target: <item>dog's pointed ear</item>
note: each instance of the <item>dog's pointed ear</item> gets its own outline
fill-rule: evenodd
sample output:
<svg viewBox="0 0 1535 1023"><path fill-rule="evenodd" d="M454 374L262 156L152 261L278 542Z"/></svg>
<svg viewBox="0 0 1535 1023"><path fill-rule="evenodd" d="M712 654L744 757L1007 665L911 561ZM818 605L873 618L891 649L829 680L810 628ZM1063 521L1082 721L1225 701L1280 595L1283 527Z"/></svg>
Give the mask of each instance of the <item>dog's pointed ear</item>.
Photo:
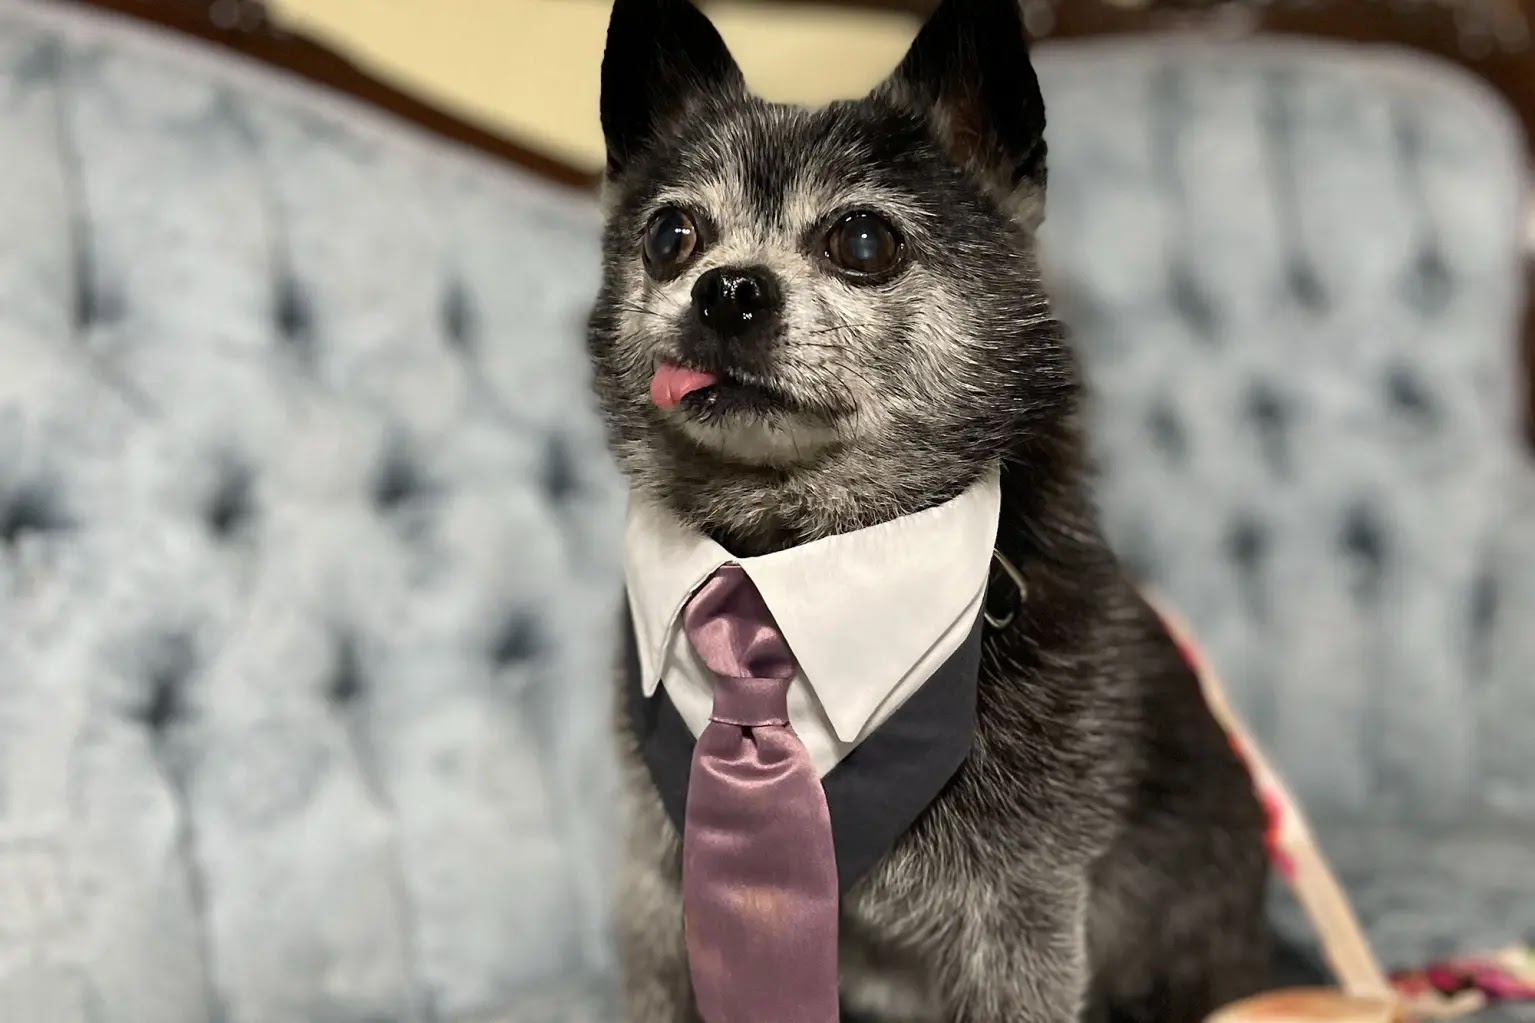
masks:
<svg viewBox="0 0 1535 1023"><path fill-rule="evenodd" d="M876 90L876 94L927 117L957 165L973 173L1019 222L1032 229L1042 220L1046 180L1045 109L1038 79L1030 59L1018 0L942 0L893 74Z"/></svg>
<svg viewBox="0 0 1535 1023"><path fill-rule="evenodd" d="M601 120L606 142L609 174L619 173L656 138L699 92L744 90L744 78L721 37L707 17L688 0L616 0L611 14L601 72Z"/></svg>

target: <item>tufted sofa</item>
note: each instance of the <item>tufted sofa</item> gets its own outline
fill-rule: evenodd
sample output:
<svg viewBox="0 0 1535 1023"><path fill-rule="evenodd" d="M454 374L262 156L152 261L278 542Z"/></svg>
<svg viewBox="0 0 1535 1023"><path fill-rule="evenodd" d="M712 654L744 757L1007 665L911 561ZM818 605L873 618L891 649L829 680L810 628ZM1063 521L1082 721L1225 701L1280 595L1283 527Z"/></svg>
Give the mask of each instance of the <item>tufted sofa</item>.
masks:
<svg viewBox="0 0 1535 1023"><path fill-rule="evenodd" d="M529 179L262 72L114 22L19 3L0 9L0 756L0 1019L12 1023L323 1023L473 1019L498 1010L516 1020L611 1020L604 1007L608 765L603 726L620 497L588 405L579 332L596 277L596 215L589 199Z"/></svg>
<svg viewBox="0 0 1535 1023"><path fill-rule="evenodd" d="M1073 327L1095 389L1090 424L1102 467L1101 498L1109 532L1123 558L1190 616L1253 727L1306 802L1387 963L1400 966L1535 936L1535 509L1535 468L1518 439L1525 412L1517 347L1529 180L1518 125L1492 94L1462 72L1401 53L1371 53L1312 43L1202 44L1059 42L1041 60L1052 120L1052 189L1045 241L1059 314ZM1293 941L1309 938L1292 908L1280 903L1277 918Z"/></svg>
<svg viewBox="0 0 1535 1023"><path fill-rule="evenodd" d="M622 490L602 452L578 340L597 271L594 202L272 72L118 21L29 0L0 6L0 1020L48 1023L568 1023L615 1019L607 929L611 780L604 730ZM1089 419L1103 468L1105 519L1126 560L1193 618L1247 713L1317 814L1322 832L1389 963L1505 943L1535 930L1535 543L1535 476L1517 444L1514 342L1525 176L1516 128L1489 94L1439 67L1312 46L1172 49L1158 43L1042 47L1054 167L1046 257L1096 390ZM1275 920L1298 947L1309 940L1292 907L1276 894Z"/></svg>

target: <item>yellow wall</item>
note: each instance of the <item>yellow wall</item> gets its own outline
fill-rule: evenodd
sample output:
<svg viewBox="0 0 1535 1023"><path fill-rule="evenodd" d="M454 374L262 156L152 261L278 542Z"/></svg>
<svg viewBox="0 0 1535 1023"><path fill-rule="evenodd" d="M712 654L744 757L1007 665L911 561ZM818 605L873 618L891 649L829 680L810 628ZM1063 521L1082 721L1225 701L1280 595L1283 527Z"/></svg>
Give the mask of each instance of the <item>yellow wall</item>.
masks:
<svg viewBox="0 0 1535 1023"><path fill-rule="evenodd" d="M602 165L602 143L597 119L598 71L610 0L278 0L273 6L285 26L311 35L341 51L373 73L516 140L594 171ZM815 103L864 92L884 76L904 52L916 30L916 20L894 13L724 0L707 6L754 88L774 100Z"/></svg>

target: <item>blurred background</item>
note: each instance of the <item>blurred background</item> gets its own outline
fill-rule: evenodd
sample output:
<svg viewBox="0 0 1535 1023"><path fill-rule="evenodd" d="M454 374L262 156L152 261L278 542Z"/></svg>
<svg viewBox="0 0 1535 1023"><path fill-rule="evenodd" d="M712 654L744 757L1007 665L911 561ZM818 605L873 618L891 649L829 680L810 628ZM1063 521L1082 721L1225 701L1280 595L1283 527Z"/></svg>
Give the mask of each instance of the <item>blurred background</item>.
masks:
<svg viewBox="0 0 1535 1023"><path fill-rule="evenodd" d="M7 1023L337 1023L614 1020L608 925L614 828L608 724L623 499L588 398L581 333L597 280L597 72L608 7L596 0L5 0L0 5L0 1021ZM1041 258L1092 385L1089 418L1108 533L1128 565L1190 618L1249 720L1304 801L1386 964L1393 969L1535 942L1535 472L1530 463L1535 5L1527 0L1023 0L1050 115L1051 190ZM897 63L931 0L731 0L705 4L759 92L812 103L864 92ZM1294 968L1317 968L1313 938L1279 889L1272 910ZM1512 1003L1487 1009L1487 1022L1535 1018Z"/></svg>

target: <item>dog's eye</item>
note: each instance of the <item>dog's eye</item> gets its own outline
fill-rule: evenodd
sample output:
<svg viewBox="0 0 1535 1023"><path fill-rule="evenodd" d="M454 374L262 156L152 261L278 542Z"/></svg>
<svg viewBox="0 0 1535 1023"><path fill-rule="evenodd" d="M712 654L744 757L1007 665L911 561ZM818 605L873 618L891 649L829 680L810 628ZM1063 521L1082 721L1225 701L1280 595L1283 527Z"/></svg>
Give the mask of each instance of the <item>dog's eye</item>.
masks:
<svg viewBox="0 0 1535 1023"><path fill-rule="evenodd" d="M875 276L889 271L902 259L905 245L895 230L887 221L875 214L867 212L855 212L841 219L832 229L827 238L826 255L834 265L854 276Z"/></svg>
<svg viewBox="0 0 1535 1023"><path fill-rule="evenodd" d="M656 214L651 220L646 230L643 246L643 254L646 265L654 276L665 277L674 274L686 264L698 248L698 230L692 218L681 209L669 208Z"/></svg>

